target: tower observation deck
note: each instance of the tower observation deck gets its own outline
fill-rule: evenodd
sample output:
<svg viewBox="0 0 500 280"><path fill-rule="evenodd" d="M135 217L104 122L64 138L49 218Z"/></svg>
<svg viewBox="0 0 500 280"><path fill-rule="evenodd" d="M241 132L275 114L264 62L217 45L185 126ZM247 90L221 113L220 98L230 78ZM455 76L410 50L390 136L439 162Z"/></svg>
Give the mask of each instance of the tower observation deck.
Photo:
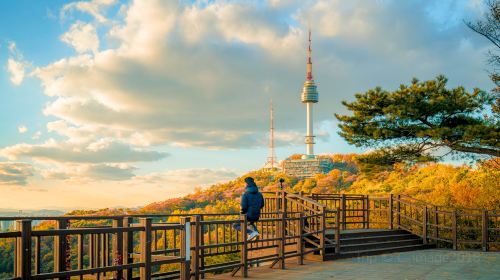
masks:
<svg viewBox="0 0 500 280"><path fill-rule="evenodd" d="M313 78L312 63L311 32L309 29L308 38L308 57L306 69L306 79L303 85L301 96L301 102L306 105L306 137L305 135L306 152L301 159L288 159L283 161L283 171L289 175L305 178L303 177L311 177L318 173L327 173L333 169L333 164L330 158L326 157L319 157L315 156L314 151L315 138L313 130L313 105L319 101L319 96L317 88Z"/></svg>

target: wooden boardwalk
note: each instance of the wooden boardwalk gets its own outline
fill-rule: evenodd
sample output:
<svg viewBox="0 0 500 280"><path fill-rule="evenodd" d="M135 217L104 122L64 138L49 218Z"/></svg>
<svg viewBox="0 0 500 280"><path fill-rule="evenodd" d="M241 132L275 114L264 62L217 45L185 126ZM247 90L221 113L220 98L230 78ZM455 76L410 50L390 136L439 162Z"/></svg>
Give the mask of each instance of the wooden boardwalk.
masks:
<svg viewBox="0 0 500 280"><path fill-rule="evenodd" d="M319 280L336 279L340 280L369 279L399 280L404 279L465 279L471 279L496 280L500 279L500 252L489 252L457 251L432 249L427 250L379 255L323 262L306 260L305 265L298 265L291 258L286 264L286 269L271 269L266 266L249 269L249 279L284 280ZM233 277L229 274L211 275L206 279L219 280L235 280L241 278L239 274Z"/></svg>

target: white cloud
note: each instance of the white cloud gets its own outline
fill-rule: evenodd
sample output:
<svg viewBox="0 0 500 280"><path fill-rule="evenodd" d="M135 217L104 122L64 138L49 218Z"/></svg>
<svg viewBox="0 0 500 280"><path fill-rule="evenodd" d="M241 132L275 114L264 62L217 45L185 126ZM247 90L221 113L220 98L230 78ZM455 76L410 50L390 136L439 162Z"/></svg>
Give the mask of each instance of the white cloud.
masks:
<svg viewBox="0 0 500 280"><path fill-rule="evenodd" d="M10 75L10 81L15 85L19 85L23 82L25 75L25 65L23 62L17 61L11 58L10 57L7 61L7 69Z"/></svg>
<svg viewBox="0 0 500 280"><path fill-rule="evenodd" d="M16 86L20 85L23 81L26 75L27 70L31 64L24 60L22 53L18 50L15 42L9 42L8 47L10 56L7 60L7 71L10 76L10 81Z"/></svg>
<svg viewBox="0 0 500 280"><path fill-rule="evenodd" d="M19 125L21 126L18 126L18 132L21 134L23 134L27 132L28 130L29 129L25 126L23 125Z"/></svg>
<svg viewBox="0 0 500 280"><path fill-rule="evenodd" d="M41 131L37 131L33 134L32 138L33 140L37 140L40 139L40 138L42 134L42 133Z"/></svg>
<svg viewBox="0 0 500 280"><path fill-rule="evenodd" d="M78 53L83 53L88 51L97 52L99 47L99 39L95 27L91 24L80 22L76 22L71 26L69 31L65 33L61 36L61 40L69 45L73 46Z"/></svg>
<svg viewBox="0 0 500 280"><path fill-rule="evenodd" d="M177 192L188 193L192 191L195 187L208 186L213 184L232 180L238 176L236 172L226 169L192 168L194 169L184 169L166 170L166 171L137 176L132 179L131 184L136 185L140 185L144 184L153 185L160 187L166 187L174 189L178 187Z"/></svg>
<svg viewBox="0 0 500 280"><path fill-rule="evenodd" d="M13 186L26 185L28 178L33 176L34 169L32 165L24 163L12 162L0 162L0 185L11 185Z"/></svg>
<svg viewBox="0 0 500 280"><path fill-rule="evenodd" d="M92 181L122 181L130 179L134 176L133 172L137 168L124 164L65 164L52 168L44 169L41 173L44 179L53 180L70 180L75 183L82 183Z"/></svg>
<svg viewBox="0 0 500 280"><path fill-rule="evenodd" d="M103 14L105 9L110 6L116 3L116 0L92 0L90 1L78 1L66 4L61 10L61 17L64 18L66 17L67 13L76 10L81 12L86 13L94 17L97 22L104 23L109 20Z"/></svg>
<svg viewBox="0 0 500 280"><path fill-rule="evenodd" d="M89 144L81 143L76 144L69 142L60 142L50 139L42 144L33 145L23 143L0 149L0 155L13 160L26 157L45 162L62 162L85 163L115 163L130 162L153 161L159 160L169 155L165 153L153 151L143 150L134 148L124 143L106 139L101 140Z"/></svg>

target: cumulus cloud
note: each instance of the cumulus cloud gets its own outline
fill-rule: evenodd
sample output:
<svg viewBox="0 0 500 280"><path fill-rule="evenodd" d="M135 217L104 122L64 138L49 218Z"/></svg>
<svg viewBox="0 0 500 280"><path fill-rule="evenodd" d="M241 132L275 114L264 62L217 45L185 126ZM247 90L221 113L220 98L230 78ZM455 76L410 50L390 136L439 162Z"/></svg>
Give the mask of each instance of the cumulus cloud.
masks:
<svg viewBox="0 0 500 280"><path fill-rule="evenodd" d="M95 27L91 24L86 24L82 22L76 22L71 26L69 31L65 33L61 36L61 40L66 43L74 47L77 52L82 53L89 51L97 52L99 45L99 39Z"/></svg>
<svg viewBox="0 0 500 280"><path fill-rule="evenodd" d="M7 60L7 71L10 76L10 81L16 86L20 85L23 81L25 77L26 73L26 68L29 67L29 63L25 61L22 55L18 50L15 42L9 42L8 47L10 56Z"/></svg>
<svg viewBox="0 0 500 280"><path fill-rule="evenodd" d="M318 121L333 119L333 112L343 112L339 100L352 98L353 93L378 85L393 87L414 77L431 78L440 73L453 73L451 81L465 81L469 87L477 81L487 81L487 75L470 69L482 69L481 53L485 47L467 36L462 25L448 26L447 32L443 32L422 4L415 1L396 3L392 1L378 1L367 3L356 1L328 1L318 0L306 3L299 1L270 1L268 6L247 2L231 2L219 1L189 4L172 1L133 1L125 8L122 21L113 22L106 36L116 42L116 48L99 50L96 43L83 43L79 45L73 42L98 42L93 31L92 39L79 41L74 37L85 28L92 29L89 24L75 23L63 37L82 52L92 50L93 56L82 54L65 58L37 69L36 76L41 80L46 94L55 98L44 109L44 114L61 119L51 129L69 137L76 135L90 135L89 131L104 137L115 137L125 142L144 146L166 144L186 147L233 148L262 146L267 130L267 101L271 94L276 101L276 126L286 134L292 131L303 134L304 109L298 101L305 69L307 18L313 28L313 57L315 77L319 85L320 101L315 112ZM96 9L84 8L98 19L100 14ZM89 5L108 6L108 2L91 1ZM471 42L467 48L458 47L463 40ZM66 11L77 7L73 5L62 9Z"/></svg>
<svg viewBox="0 0 500 280"><path fill-rule="evenodd" d="M27 158L32 158L39 161L60 162L87 163L113 163L130 162L155 161L166 157L168 154L162 152L143 150L134 148L127 144L109 139L103 139L89 144L81 143L76 144L69 142L61 142L51 139L44 143L35 145L23 143L0 149L0 155L10 159Z"/></svg>
<svg viewBox="0 0 500 280"><path fill-rule="evenodd" d="M41 171L41 175L46 179L65 180L88 181L88 180L95 181L107 180L112 181L121 181L131 179L134 175L133 171L137 168L126 164L64 164L66 165L61 165L55 168L51 168Z"/></svg>
<svg viewBox="0 0 500 280"><path fill-rule="evenodd" d="M66 4L61 10L61 18L65 18L67 14L75 10L81 12L86 13L94 17L96 21L101 22L99 23L104 23L108 21L104 14L105 9L110 6L116 3L116 0L92 0L90 1L78 1Z"/></svg>
<svg viewBox="0 0 500 280"><path fill-rule="evenodd" d="M23 125L19 125L21 126L18 126L18 132L21 134L23 134L27 132L28 130L29 129L25 126Z"/></svg>
<svg viewBox="0 0 500 280"><path fill-rule="evenodd" d="M149 184L161 187L175 188L177 186L183 188L182 192L187 193L191 191L196 187L209 185L234 179L238 174L233 171L226 169L192 168L194 169L184 169L168 170L134 177L131 182L133 184Z"/></svg>
<svg viewBox="0 0 500 280"><path fill-rule="evenodd" d="M34 175L34 169L32 165L24 163L14 162L0 162L0 185L14 185L12 186L21 185L25 185L28 183L28 179Z"/></svg>

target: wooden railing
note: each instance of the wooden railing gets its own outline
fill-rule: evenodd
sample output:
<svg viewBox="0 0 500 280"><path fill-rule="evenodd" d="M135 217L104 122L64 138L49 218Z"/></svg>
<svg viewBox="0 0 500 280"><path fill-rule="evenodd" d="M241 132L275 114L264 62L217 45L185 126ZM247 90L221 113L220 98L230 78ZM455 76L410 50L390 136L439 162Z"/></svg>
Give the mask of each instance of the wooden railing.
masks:
<svg viewBox="0 0 500 280"><path fill-rule="evenodd" d="M285 259L296 258L298 263L302 264L306 255L316 253L325 258L328 248L335 254L340 254L340 230L371 228L404 229L422 237L424 243L433 242L440 247L464 249L500 250L500 212L472 209L451 209L434 205L402 195L377 197L361 195L313 195L309 197L284 191L264 193L266 198L265 206L257 226L261 237L255 241L245 240L248 223L245 215L234 213L178 215L83 216L43 217L18 218L0 216L0 220L15 220L16 230L0 233L0 241L11 246L10 256L13 263L11 271L1 272L3 278L20 279L66 279L72 278L87 279L91 278L134 279L201 279L208 273L232 272L247 277L249 267L267 264L272 267L285 268ZM40 229L33 225L33 221L48 220L54 225L51 229ZM239 224L242 230L236 232L234 224Z"/></svg>
<svg viewBox="0 0 500 280"><path fill-rule="evenodd" d="M325 236L326 231L327 213L324 206L313 200L296 194L281 192L266 194L266 206L257 225L261 237L255 241L246 241L248 223L246 216L235 213L222 214L173 215L90 216L34 217L16 220L16 227L14 231L0 233L0 240L10 240L13 244L12 257L14 261L11 279L69 279L74 276L83 279L93 278L132 279L197 279L204 278L205 274L231 271L235 274L240 272L243 277L247 277L249 267L268 263L272 267L285 268L285 259L296 258L298 263L302 264L306 255L318 252L323 255L327 244L331 244ZM54 228L42 230L32 226L33 220L45 220L54 224ZM306 248L306 242L315 242L316 246ZM12 220L20 218L0 217L0 220ZM235 230L234 224L240 224L241 232ZM52 268L47 269L45 263L53 263ZM327 228L335 229L333 225Z"/></svg>
<svg viewBox="0 0 500 280"><path fill-rule="evenodd" d="M434 242L438 247L458 249L480 249L484 251L495 250L500 250L500 211L490 211L483 209L459 209L434 205L405 195L390 195L374 197L367 195L333 194L313 194L310 198L325 206L330 211L340 209L340 229L348 229L371 228L404 229L421 237L425 243Z"/></svg>

